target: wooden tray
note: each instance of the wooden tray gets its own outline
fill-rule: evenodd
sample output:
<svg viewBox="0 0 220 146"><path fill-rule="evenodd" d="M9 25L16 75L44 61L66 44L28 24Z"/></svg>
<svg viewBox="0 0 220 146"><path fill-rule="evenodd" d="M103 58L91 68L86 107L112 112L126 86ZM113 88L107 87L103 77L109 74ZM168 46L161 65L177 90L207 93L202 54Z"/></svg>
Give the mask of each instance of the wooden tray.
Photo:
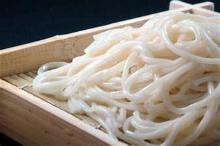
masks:
<svg viewBox="0 0 220 146"><path fill-rule="evenodd" d="M140 26L154 15L149 15L104 26L59 36L54 37L36 42L2 50L0 52L0 132L6 134L24 145L31 146L64 146L73 145L77 146L81 145L86 146L103 146L112 145L117 146L128 145L123 142L119 142L109 137L97 123L88 117L79 115L72 115L68 113L68 110L65 102L58 101L48 96L42 95L33 91L31 85L33 79L36 75L36 71L39 66L50 61L71 61L72 58L80 55L83 53L83 49L92 42L92 36L97 33L110 29L127 25L132 26ZM214 9L214 3L208 2L192 5L178 1L172 1L170 4L170 11L180 11L194 13L201 15L210 16L219 15L219 13L213 11Z"/></svg>

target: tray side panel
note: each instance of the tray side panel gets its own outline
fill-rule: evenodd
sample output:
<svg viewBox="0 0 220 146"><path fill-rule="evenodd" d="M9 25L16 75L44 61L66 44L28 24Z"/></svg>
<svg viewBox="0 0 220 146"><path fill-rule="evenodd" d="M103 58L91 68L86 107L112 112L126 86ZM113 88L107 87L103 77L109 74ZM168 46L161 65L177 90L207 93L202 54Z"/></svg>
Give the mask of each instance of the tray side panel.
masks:
<svg viewBox="0 0 220 146"><path fill-rule="evenodd" d="M67 146L72 145L95 146L106 146L109 145L102 141L74 126L67 123L63 120L56 117L52 114L31 104L7 91L0 89L0 124L2 128L1 131L6 134L25 145L42 146Z"/></svg>
<svg viewBox="0 0 220 146"><path fill-rule="evenodd" d="M31 70L40 66L40 65L50 61L67 61L71 59L74 56L82 54L82 49L73 49L74 45L73 41L75 41L74 37L71 41L70 39L63 40L58 37L54 37L52 38L34 43L16 47L12 49L1 50L0 53L0 76L4 76L13 74L21 72L25 72Z"/></svg>

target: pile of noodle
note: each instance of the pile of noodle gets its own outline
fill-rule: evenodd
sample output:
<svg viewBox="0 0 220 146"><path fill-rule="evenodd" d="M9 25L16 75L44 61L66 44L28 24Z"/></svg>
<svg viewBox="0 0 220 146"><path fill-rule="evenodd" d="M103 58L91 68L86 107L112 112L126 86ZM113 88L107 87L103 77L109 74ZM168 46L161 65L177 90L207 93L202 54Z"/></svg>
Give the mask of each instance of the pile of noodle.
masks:
<svg viewBox="0 0 220 146"><path fill-rule="evenodd" d="M120 28L107 31L94 36L94 40L85 50L85 54L81 56L74 58L71 63L57 62L49 63L43 66L38 70L38 74L33 83L34 90L46 94L53 95L58 99L67 101L69 109L73 114L85 114L97 121L111 137L125 141L128 143L140 146L186 146L218 145L220 142L220 17L206 17L182 13L172 13L157 15L148 21L141 27L137 28L129 27ZM49 70L47 69L55 66L56 69Z"/></svg>

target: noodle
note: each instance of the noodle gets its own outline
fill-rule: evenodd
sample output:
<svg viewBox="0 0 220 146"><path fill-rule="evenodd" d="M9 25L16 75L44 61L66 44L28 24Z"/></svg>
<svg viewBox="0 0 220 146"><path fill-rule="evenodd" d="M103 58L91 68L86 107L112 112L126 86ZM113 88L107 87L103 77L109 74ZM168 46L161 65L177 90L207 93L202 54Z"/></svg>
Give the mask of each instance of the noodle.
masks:
<svg viewBox="0 0 220 146"><path fill-rule="evenodd" d="M95 35L93 43L85 49L85 54L76 58L70 63L58 62L54 62L43 65L38 71L38 75L33 82L33 87L37 92L51 95L60 100L67 100L70 113L86 114L100 124L111 137L123 140L128 143L143 146L179 146L194 145L198 146L207 145L216 145L220 144L220 56L220 18L206 17L177 12L157 15L148 21L140 28L125 27L111 30Z"/></svg>

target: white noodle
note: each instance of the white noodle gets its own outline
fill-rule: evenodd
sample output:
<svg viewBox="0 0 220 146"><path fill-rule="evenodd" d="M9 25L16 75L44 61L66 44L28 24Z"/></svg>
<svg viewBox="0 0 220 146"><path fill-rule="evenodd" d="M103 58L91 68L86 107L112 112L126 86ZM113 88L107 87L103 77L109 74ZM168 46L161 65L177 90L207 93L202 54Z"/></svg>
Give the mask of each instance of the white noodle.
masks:
<svg viewBox="0 0 220 146"><path fill-rule="evenodd" d="M74 114L86 114L100 124L111 137L123 140L128 143L143 146L189 146L216 145L220 144L220 56L220 19L217 17L210 18L191 14L179 13L169 13L157 15L145 23L142 27L138 28L127 27L114 29L95 35L93 43L85 49L85 54L73 59L72 63L57 62L53 62L40 67L38 71L38 75L33 82L33 88L38 92L51 95L60 100L67 100L69 111Z"/></svg>

